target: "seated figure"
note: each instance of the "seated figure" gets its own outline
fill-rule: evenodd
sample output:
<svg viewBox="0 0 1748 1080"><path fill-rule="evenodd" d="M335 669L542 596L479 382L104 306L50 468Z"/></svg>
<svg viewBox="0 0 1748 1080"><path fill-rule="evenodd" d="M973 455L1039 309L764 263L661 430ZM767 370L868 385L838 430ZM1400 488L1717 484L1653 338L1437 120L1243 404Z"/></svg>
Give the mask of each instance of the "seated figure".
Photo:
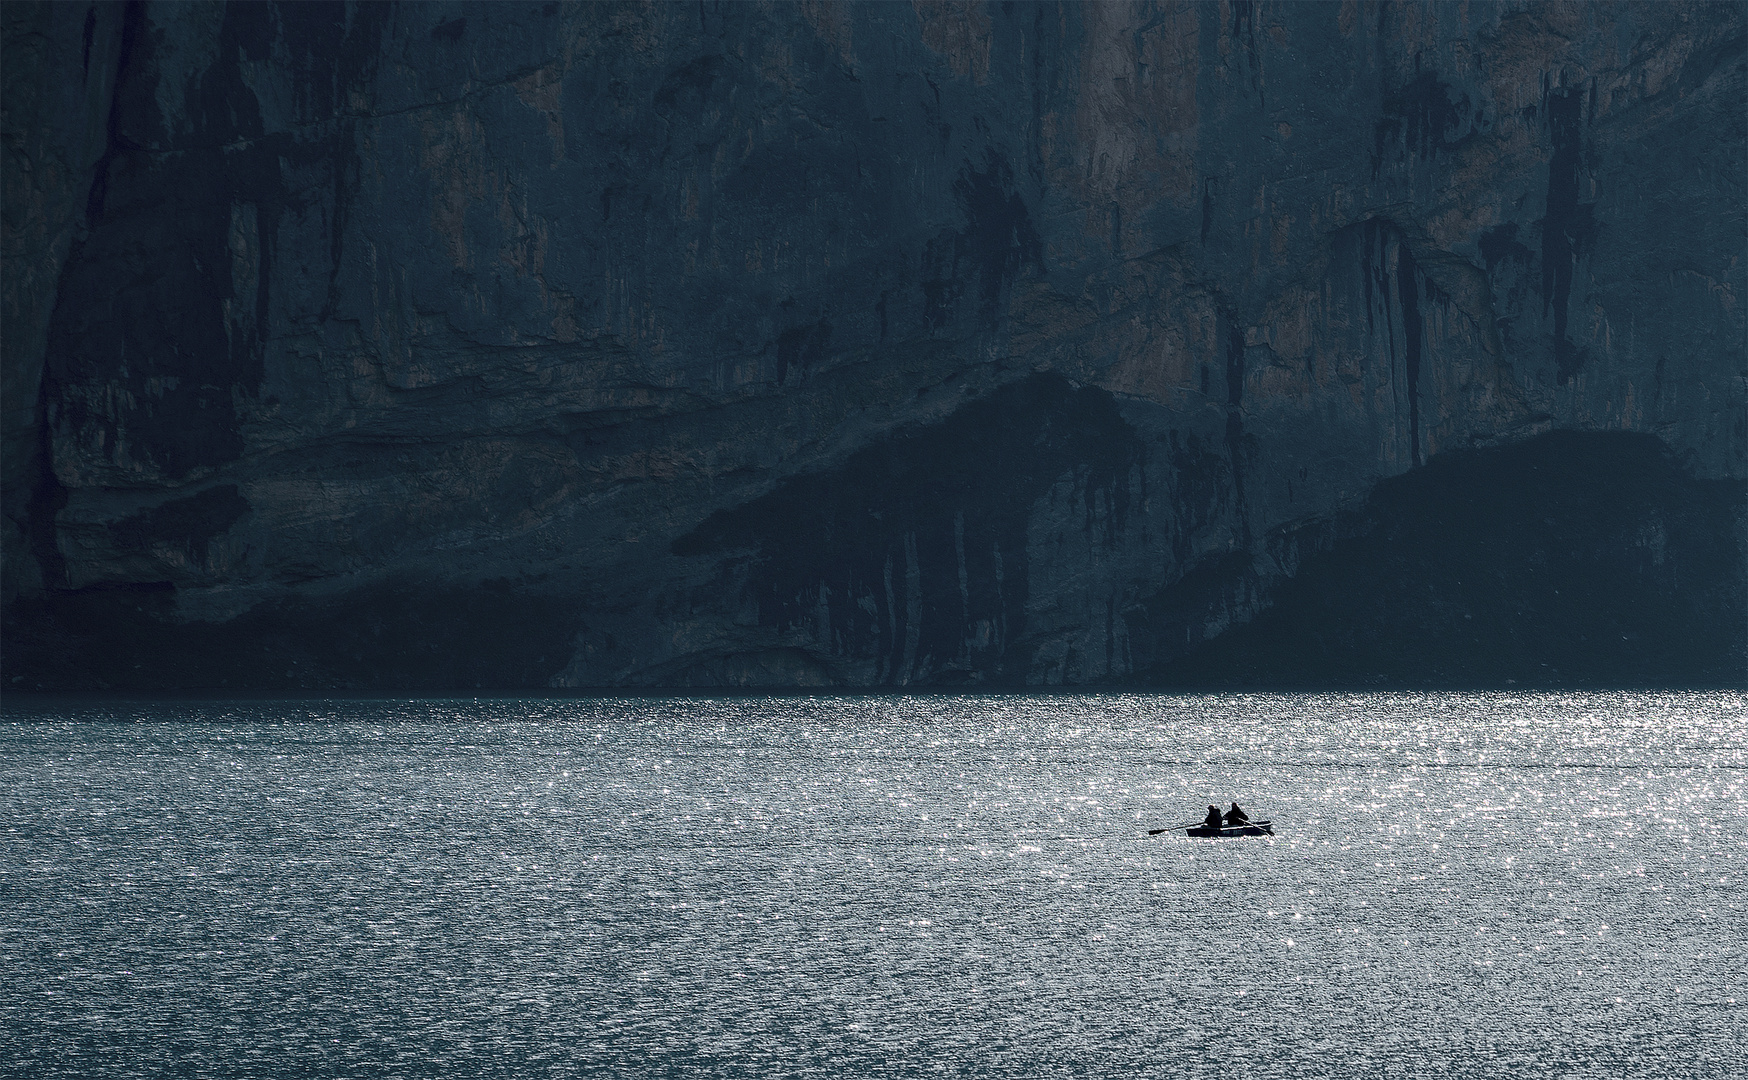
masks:
<svg viewBox="0 0 1748 1080"><path fill-rule="evenodd" d="M1224 816L1224 821L1227 826L1249 824L1249 818L1238 804L1234 801Z"/></svg>

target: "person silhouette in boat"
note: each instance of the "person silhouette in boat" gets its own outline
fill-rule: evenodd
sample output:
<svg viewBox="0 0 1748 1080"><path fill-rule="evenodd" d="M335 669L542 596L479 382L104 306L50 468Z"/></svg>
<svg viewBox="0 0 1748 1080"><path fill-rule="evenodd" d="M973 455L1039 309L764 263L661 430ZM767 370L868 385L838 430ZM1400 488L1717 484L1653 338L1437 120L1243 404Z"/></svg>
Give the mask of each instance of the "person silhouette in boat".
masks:
<svg viewBox="0 0 1748 1080"><path fill-rule="evenodd" d="M1224 816L1224 823L1227 827L1249 825L1250 823L1247 815L1238 804L1234 801Z"/></svg>
<svg viewBox="0 0 1748 1080"><path fill-rule="evenodd" d="M1221 813L1217 806L1210 804L1208 808L1208 813L1204 823L1205 827L1216 830L1220 829L1222 824Z"/></svg>

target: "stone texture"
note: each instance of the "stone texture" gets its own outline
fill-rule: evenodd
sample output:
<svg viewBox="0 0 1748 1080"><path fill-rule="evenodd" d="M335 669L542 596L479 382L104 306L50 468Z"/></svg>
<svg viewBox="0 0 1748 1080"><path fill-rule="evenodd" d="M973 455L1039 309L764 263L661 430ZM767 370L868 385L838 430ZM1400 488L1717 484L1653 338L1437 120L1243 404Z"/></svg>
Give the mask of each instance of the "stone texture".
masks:
<svg viewBox="0 0 1748 1080"><path fill-rule="evenodd" d="M1088 683L1266 668L1205 652L1275 601L1305 561L1379 525L1362 510L1379 484L1456 454L1572 431L1654 437L1690 500L1740 505L1748 466L1744 357L1745 36L1738 4L1223 3L1113 4L5 5L5 557L8 678L21 685L502 686ZM1693 556L1707 584L1645 569L1656 595L1734 596L1743 570L1742 521L1645 497L1596 544L1648 551L1664 520L1721 522L1729 552Z"/></svg>

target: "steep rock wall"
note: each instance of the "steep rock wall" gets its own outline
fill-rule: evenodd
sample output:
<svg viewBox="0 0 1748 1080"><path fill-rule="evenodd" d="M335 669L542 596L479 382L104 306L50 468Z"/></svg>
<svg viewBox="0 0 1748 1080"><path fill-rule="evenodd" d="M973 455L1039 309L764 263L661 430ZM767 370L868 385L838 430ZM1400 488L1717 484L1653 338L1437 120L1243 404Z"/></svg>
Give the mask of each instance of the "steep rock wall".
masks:
<svg viewBox="0 0 1748 1080"><path fill-rule="evenodd" d="M1307 554L1329 549L1376 485L1451 452L1572 429L1654 434L1691 477L1739 494L1748 456L1744 398L1744 20L1737 4L1228 4L637 4L7 6L6 375L7 666L28 684L499 685L1086 683L1171 669L1266 606ZM39 97L13 90L14 55L28 56Z"/></svg>

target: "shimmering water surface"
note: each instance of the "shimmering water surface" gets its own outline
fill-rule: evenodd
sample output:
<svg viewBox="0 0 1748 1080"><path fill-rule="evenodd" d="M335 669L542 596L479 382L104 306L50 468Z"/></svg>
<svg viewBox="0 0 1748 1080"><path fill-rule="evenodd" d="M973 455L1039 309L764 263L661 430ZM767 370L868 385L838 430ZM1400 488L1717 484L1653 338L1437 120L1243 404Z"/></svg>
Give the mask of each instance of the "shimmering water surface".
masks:
<svg viewBox="0 0 1748 1080"><path fill-rule="evenodd" d="M0 1070L30 1076L568 1075L747 1076L979 1075L1725 1077L1748 1070L1747 697L1732 693L1501 694L200 702L7 700L0 747ZM1277 823L1276 839L1211 841L1145 834L1233 798Z"/></svg>

